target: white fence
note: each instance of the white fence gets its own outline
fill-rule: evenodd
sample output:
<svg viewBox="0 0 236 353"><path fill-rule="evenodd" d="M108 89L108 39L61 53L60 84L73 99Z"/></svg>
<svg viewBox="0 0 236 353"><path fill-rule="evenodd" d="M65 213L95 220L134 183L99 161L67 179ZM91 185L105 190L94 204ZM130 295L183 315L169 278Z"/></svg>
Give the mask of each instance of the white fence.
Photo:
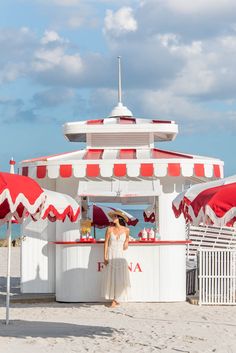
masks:
<svg viewBox="0 0 236 353"><path fill-rule="evenodd" d="M236 229L228 227L221 227L223 228L212 226L197 226L199 227L192 226L188 226L186 230L187 239L191 240L191 243L187 245L187 252L186 256L188 260L196 260L198 252L201 248L216 249L216 250L236 248Z"/></svg>
<svg viewBox="0 0 236 353"><path fill-rule="evenodd" d="M200 248L199 253L199 305L236 305L236 249L223 250L209 249Z"/></svg>

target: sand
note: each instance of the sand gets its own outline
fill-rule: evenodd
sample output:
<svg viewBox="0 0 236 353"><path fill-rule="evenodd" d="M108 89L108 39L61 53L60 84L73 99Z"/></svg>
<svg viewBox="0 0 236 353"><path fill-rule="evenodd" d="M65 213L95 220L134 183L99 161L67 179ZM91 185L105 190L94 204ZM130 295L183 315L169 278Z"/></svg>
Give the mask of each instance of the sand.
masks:
<svg viewBox="0 0 236 353"><path fill-rule="evenodd" d="M12 304L10 314L11 321L8 327L4 323L5 312L4 301L0 300L0 352L9 353L18 352L22 353L55 352L62 353L81 352L154 352L173 353L177 352L202 353L214 352L221 353L236 353L236 307L209 307L192 305L187 303L127 303L114 309L108 308L104 305L96 304L70 304L62 303ZM17 285L19 271L17 267L17 260L19 263L18 248L13 259L13 266L14 277ZM3 279L2 271L4 267L2 261L6 258L0 248L0 275Z"/></svg>

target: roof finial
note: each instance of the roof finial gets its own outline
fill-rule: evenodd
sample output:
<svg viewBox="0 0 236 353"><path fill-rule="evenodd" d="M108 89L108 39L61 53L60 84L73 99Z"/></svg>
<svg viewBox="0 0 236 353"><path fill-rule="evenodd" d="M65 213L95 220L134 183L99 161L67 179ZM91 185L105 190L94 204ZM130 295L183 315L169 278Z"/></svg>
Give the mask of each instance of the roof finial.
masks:
<svg viewBox="0 0 236 353"><path fill-rule="evenodd" d="M118 56L118 103L122 103L122 93L121 78L121 56Z"/></svg>
<svg viewBox="0 0 236 353"><path fill-rule="evenodd" d="M109 116L112 117L120 116L127 117L133 116L132 112L126 107L122 105L122 93L121 74L121 56L116 57L118 58L118 102L117 106L113 109Z"/></svg>

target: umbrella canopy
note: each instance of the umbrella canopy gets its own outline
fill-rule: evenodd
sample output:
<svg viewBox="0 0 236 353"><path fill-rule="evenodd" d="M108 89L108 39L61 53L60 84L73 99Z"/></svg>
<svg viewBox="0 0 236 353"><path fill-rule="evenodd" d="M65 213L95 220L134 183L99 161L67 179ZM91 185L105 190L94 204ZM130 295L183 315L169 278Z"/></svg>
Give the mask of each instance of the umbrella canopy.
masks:
<svg viewBox="0 0 236 353"><path fill-rule="evenodd" d="M182 213L186 220L196 225L202 224L213 224L217 226L232 226L236 220L236 175L215 181L195 185L181 193L174 199L172 206L176 217L179 217Z"/></svg>
<svg viewBox="0 0 236 353"><path fill-rule="evenodd" d="M155 209L153 205L151 206L149 206L143 213L144 221L147 222L154 223L156 219L155 214Z"/></svg>
<svg viewBox="0 0 236 353"><path fill-rule="evenodd" d="M103 228L109 226L112 222L112 220L109 215L109 212L114 211L119 211L123 213L128 219L127 225L131 226L135 226L138 222L138 219L132 216L132 215L125 211L117 208L108 207L95 204L93 204L89 206L89 210L88 215L91 220L92 220L92 224L98 228Z"/></svg>
<svg viewBox="0 0 236 353"><path fill-rule="evenodd" d="M77 220L80 213L80 207L78 203L70 196L66 194L61 193L45 189L43 189L46 196L46 200L42 209L41 216L31 217L35 220L38 220L39 218L46 219L46 218L53 222L58 220L63 221L68 217L71 222L75 222Z"/></svg>
<svg viewBox="0 0 236 353"><path fill-rule="evenodd" d="M19 223L22 223L23 219L28 215L36 218L41 213L45 200L46 196L43 190L39 185L39 184L32 179L24 176L14 174L14 162L12 159L11 168L11 173L0 172L0 225L8 222L8 252L7 275L7 283L6 306L6 324L10 323L9 322L10 290L10 273L11 251L11 224L13 219Z"/></svg>
<svg viewBox="0 0 236 353"><path fill-rule="evenodd" d="M14 168L11 168L11 173L0 173L0 225L8 222L8 253L7 276L6 314L6 324L9 323L10 289L10 270L11 248L11 223L14 221L20 224L26 216L30 215L33 220L44 219L48 218L51 221L62 220L63 222L67 216L72 222L76 221L80 212L80 208L76 201L68 195L63 194L47 190L43 190L36 181L28 177L14 174Z"/></svg>
<svg viewBox="0 0 236 353"><path fill-rule="evenodd" d="M37 214L41 212L42 206L45 200L44 192L37 182L30 178L24 176L12 174L10 173L0 172L0 225L9 221L10 221L13 216L18 223L22 223L24 217L28 214L36 216Z"/></svg>

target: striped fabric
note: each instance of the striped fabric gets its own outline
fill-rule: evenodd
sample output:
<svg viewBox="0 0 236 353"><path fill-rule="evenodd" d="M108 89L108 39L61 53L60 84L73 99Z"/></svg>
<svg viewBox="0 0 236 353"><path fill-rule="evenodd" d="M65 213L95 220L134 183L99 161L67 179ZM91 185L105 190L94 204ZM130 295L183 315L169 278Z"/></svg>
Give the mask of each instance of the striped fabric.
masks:
<svg viewBox="0 0 236 353"><path fill-rule="evenodd" d="M141 118L129 117L123 116L119 116L117 117L113 117L102 119L93 120L89 120L81 122L81 124L94 125L113 124L170 124L175 123L174 121L166 120L161 120Z"/></svg>
<svg viewBox="0 0 236 353"><path fill-rule="evenodd" d="M178 177L182 176L186 177L209 178L219 178L223 177L223 168L222 164L219 160L200 157L157 149L142 149L138 150L134 149L107 150L99 149L86 149L64 154L44 157L21 162L20 173L34 178L43 179L47 177L54 179L59 177L64 178L77 177L75 178L120 177L166 177L164 176Z"/></svg>

